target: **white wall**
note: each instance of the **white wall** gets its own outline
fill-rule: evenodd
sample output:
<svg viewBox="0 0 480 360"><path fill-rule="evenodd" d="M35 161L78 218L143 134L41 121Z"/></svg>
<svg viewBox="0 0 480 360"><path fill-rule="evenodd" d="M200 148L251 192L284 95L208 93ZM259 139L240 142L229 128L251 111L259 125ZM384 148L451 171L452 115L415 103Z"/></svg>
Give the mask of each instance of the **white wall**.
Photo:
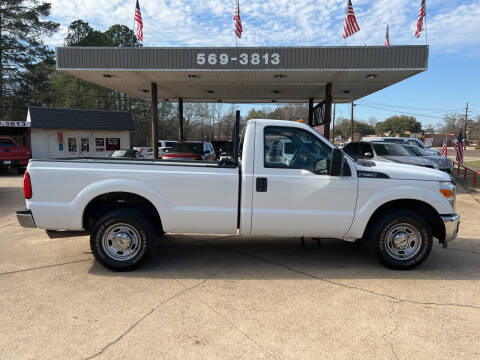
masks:
<svg viewBox="0 0 480 360"><path fill-rule="evenodd" d="M98 131L62 130L63 136L63 151L60 151L58 140L58 130L35 129L31 129L31 138L32 158L36 159L47 158L53 158L72 157L85 156L106 157L112 153L111 151L96 152L96 138L120 138L120 149L130 149L130 131ZM69 152L68 143L68 138L76 138L77 150L75 153ZM89 153L81 152L81 138L89 138Z"/></svg>

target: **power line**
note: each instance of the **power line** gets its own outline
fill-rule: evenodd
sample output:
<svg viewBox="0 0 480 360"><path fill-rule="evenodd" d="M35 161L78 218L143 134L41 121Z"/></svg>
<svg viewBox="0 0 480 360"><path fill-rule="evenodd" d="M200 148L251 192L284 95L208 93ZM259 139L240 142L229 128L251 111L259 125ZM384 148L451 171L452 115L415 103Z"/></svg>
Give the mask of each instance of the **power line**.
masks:
<svg viewBox="0 0 480 360"><path fill-rule="evenodd" d="M413 116L424 117L439 119L444 119L443 117L430 115L420 114L411 113L402 111L385 108L363 104L356 104L358 105L376 109L381 110L393 112L403 114L409 115Z"/></svg>
<svg viewBox="0 0 480 360"><path fill-rule="evenodd" d="M395 105L383 104L377 103L368 102L362 104L370 104L376 106L388 107L397 108L411 109L416 110L420 110L438 112L444 112L463 111L464 108L450 109L443 109L435 108L437 109L429 108L425 108L406 106Z"/></svg>

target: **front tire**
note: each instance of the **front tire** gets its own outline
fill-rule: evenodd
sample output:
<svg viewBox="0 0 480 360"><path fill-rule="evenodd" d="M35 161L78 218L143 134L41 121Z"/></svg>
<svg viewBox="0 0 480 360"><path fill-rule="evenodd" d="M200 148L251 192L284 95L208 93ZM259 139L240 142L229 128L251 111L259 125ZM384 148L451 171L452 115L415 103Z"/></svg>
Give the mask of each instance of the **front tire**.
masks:
<svg viewBox="0 0 480 360"><path fill-rule="evenodd" d="M115 271L128 271L136 268L146 261L147 258L152 254L156 244L157 236L154 228L148 219L141 213L133 209L124 208L115 210L108 213L97 222L92 230L90 241L91 250L98 261L108 268Z"/></svg>
<svg viewBox="0 0 480 360"><path fill-rule="evenodd" d="M433 244L433 238L431 229L424 219L414 212L409 210L390 210L375 220L375 223L367 235L367 239L370 253L377 257L384 265L392 269L401 270L407 270L412 269L423 263L430 254Z"/></svg>

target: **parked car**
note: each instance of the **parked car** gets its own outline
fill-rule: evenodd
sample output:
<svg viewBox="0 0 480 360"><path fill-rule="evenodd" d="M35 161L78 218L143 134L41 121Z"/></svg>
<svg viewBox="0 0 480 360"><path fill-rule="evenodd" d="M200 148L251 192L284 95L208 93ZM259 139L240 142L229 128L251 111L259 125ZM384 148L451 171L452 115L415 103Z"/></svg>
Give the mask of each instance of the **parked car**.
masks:
<svg viewBox="0 0 480 360"><path fill-rule="evenodd" d="M178 143L178 141L168 140L159 140L158 143L158 156L160 157L164 154L166 150L169 150Z"/></svg>
<svg viewBox="0 0 480 360"><path fill-rule="evenodd" d="M448 173L453 173L454 169L454 165L452 160L447 157L439 156L432 156L428 153L422 149L414 145L403 145L405 149L409 152L411 156L418 156L429 160L433 162L438 166L439 170L444 171Z"/></svg>
<svg viewBox="0 0 480 360"><path fill-rule="evenodd" d="M153 157L153 151L152 147L133 147L133 149L138 151L142 154L143 158L148 159L152 159Z"/></svg>
<svg viewBox="0 0 480 360"><path fill-rule="evenodd" d="M433 162L427 159L411 155L402 145L385 142L351 142L343 148L346 154L356 159L384 160L413 165L426 167L434 169L438 169L438 166Z"/></svg>
<svg viewBox="0 0 480 360"><path fill-rule="evenodd" d="M210 142L195 141L186 141L184 142L179 142L170 149L166 150L162 157L163 160L216 160L215 152L213 147Z"/></svg>
<svg viewBox="0 0 480 360"><path fill-rule="evenodd" d="M0 168L15 168L19 173L23 173L25 170L29 160L29 151L27 147L21 146L17 146L15 142L12 138L8 137L0 137Z"/></svg>
<svg viewBox="0 0 480 360"><path fill-rule="evenodd" d="M434 237L445 246L458 235L460 217L455 212L455 187L449 175L437 170L383 161L354 161L313 129L299 122L251 119L247 124L243 140L241 161L234 160L232 165L200 162L139 161L86 159L31 160L25 173L24 188L27 209L17 211L17 219L22 226L56 230L89 231L92 252L99 262L112 270L131 270L144 262L156 247L157 237L165 232L251 236L336 238L351 242L363 239L374 256L387 266L396 269L411 269L425 261L430 254ZM269 161L264 144L275 139L290 140L295 148L293 159L286 165Z"/></svg>
<svg viewBox="0 0 480 360"><path fill-rule="evenodd" d="M368 142L385 142L402 144L402 145L406 144L415 145L423 150L430 155L435 156L441 156L441 152L439 150L429 147L419 139L415 138L401 137L364 137L360 140Z"/></svg>
<svg viewBox="0 0 480 360"><path fill-rule="evenodd" d="M137 150L131 149L126 149L124 150L118 150L114 151L111 155L112 158L131 158L142 159L143 157L141 153Z"/></svg>

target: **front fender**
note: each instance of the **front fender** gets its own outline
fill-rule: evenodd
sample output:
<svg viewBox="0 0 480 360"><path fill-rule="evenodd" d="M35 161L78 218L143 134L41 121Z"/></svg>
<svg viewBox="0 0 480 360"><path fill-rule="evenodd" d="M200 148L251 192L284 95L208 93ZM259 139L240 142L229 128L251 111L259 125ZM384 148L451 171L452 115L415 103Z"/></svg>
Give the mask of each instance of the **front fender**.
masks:
<svg viewBox="0 0 480 360"><path fill-rule="evenodd" d="M437 182L423 181L416 181L414 185L405 184L405 181L401 181L390 180L362 179L360 182L354 220L350 228L345 237L357 239L362 237L370 219L377 209L389 202L397 200L416 200L426 203L435 209L438 214L449 214L453 212L450 204L438 190L436 191L431 188L438 187ZM385 182L389 182L388 187L385 186ZM391 182L398 182L396 184Z"/></svg>

